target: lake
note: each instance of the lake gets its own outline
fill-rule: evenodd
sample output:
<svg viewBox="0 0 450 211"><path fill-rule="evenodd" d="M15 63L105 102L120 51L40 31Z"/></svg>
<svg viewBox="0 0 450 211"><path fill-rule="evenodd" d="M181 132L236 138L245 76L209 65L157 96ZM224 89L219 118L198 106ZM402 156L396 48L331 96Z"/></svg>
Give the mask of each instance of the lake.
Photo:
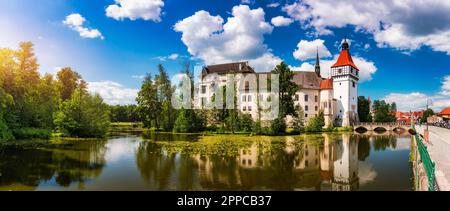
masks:
<svg viewBox="0 0 450 211"><path fill-rule="evenodd" d="M143 134L115 134L106 139L92 140L53 140L49 143L32 145L26 144L16 144L0 145L0 190L326 190L413 190L411 166L409 162L410 136L387 133L383 134L371 133L365 135L346 133L341 134L331 133L277 137L234 135L207 136L160 134L153 133Z"/></svg>

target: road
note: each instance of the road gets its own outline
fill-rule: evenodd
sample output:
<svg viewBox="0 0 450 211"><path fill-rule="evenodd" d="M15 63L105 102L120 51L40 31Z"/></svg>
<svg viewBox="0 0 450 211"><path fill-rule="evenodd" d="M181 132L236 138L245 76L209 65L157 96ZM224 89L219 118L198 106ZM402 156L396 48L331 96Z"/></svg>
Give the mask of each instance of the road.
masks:
<svg viewBox="0 0 450 211"><path fill-rule="evenodd" d="M450 130L448 129L433 126L429 126L429 135L430 143L426 143L431 159L435 162L436 171L435 173L437 182L440 190L444 190L449 191L450 189L450 185L449 180L450 182ZM423 126L416 126L417 131L423 135L423 132L426 126L422 125Z"/></svg>

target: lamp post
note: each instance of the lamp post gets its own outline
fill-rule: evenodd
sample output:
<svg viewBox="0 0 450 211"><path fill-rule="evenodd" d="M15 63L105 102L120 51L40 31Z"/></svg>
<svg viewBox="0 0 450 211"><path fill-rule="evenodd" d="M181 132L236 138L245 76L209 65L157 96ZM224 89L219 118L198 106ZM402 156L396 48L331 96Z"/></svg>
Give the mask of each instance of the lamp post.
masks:
<svg viewBox="0 0 450 211"><path fill-rule="evenodd" d="M427 142L429 142L429 133L428 120L428 116L426 119L426 129L424 131L424 137ZM426 110L425 112L427 112L428 108L429 110L429 105L433 104L432 103L431 99L427 99Z"/></svg>

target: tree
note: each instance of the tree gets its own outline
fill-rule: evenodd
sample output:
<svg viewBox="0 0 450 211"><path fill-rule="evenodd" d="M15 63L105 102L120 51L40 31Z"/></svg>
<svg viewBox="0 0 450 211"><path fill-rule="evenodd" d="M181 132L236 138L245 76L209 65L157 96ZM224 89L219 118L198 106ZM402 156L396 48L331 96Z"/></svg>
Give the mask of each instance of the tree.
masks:
<svg viewBox="0 0 450 211"><path fill-rule="evenodd" d="M396 120L395 115L395 111L392 110L392 105L387 103L383 100L380 101L376 100L375 100L373 105L374 113L374 121L377 122L395 122Z"/></svg>
<svg viewBox="0 0 450 211"><path fill-rule="evenodd" d="M240 129L244 131L244 132L248 132L252 131L252 130L254 123L253 119L251 115L252 114L242 114L240 118Z"/></svg>
<svg viewBox="0 0 450 211"><path fill-rule="evenodd" d="M323 111L320 111L319 114L309 120L309 122L306 128L307 131L312 132L319 132L323 130L321 129L325 126L324 115Z"/></svg>
<svg viewBox="0 0 450 211"><path fill-rule="evenodd" d="M302 107L301 106L297 106L296 109L296 115L294 116L293 117L292 125L295 130L298 131L302 128L304 127L304 118L305 114Z"/></svg>
<svg viewBox="0 0 450 211"><path fill-rule="evenodd" d="M157 120L165 131L172 131L175 119L176 111L173 109L171 101L172 94L174 93L174 87L172 87L171 82L166 71L162 64L158 65L159 75L155 76L155 84L158 90L158 101L161 107L160 115L157 116L158 120Z"/></svg>
<svg viewBox="0 0 450 211"><path fill-rule="evenodd" d="M72 137L102 137L107 133L110 123L108 105L103 102L102 98L98 95L91 95L81 86L76 89L71 98L61 104L59 111L55 113L55 118L54 122L58 130Z"/></svg>
<svg viewBox="0 0 450 211"><path fill-rule="evenodd" d="M274 70L272 70L272 73L277 74L279 74L279 90L280 104L279 117L283 117L283 119L286 115L290 115L295 116L296 114L294 106L294 101L293 97L297 91L298 90L298 86L292 81L294 74L290 69L286 63L282 62L280 64L276 66Z"/></svg>
<svg viewBox="0 0 450 211"><path fill-rule="evenodd" d="M80 74L74 71L69 67L66 67L57 72L57 86L60 94L60 98L64 101L71 98L72 94L74 93L78 86L81 79L81 78Z"/></svg>
<svg viewBox="0 0 450 211"><path fill-rule="evenodd" d="M432 109L428 109L424 111L422 117L420 118L420 122L422 123L426 123L428 118L429 117L434 115L434 111Z"/></svg>
<svg viewBox="0 0 450 211"><path fill-rule="evenodd" d="M147 74L144 80L136 100L138 105L138 111L141 119L145 127L149 128L153 126L158 127L157 120L157 116L160 110L160 104L158 101L157 87L155 85L152 79L151 74Z"/></svg>
<svg viewBox="0 0 450 211"><path fill-rule="evenodd" d="M178 113L178 116L175 122L174 127L174 132L180 132L184 133L191 132L192 130L192 128L188 119L188 115L186 113L186 109L182 108L181 108Z"/></svg>
<svg viewBox="0 0 450 211"><path fill-rule="evenodd" d="M276 118L277 119L272 120L270 129L271 135L277 135L284 134L286 130L286 126L285 119L280 117Z"/></svg>
<svg viewBox="0 0 450 211"><path fill-rule="evenodd" d="M4 114L6 113L7 108L13 101L12 96L6 93L0 85L0 141L3 140L8 140L13 139L12 133L11 132L4 118ZM0 80L0 84L1 86L1 82Z"/></svg>
<svg viewBox="0 0 450 211"><path fill-rule="evenodd" d="M367 99L363 96L359 96L358 99L358 115L360 122L372 122L370 121L369 121L369 117L371 117L370 112L370 107L368 99Z"/></svg>

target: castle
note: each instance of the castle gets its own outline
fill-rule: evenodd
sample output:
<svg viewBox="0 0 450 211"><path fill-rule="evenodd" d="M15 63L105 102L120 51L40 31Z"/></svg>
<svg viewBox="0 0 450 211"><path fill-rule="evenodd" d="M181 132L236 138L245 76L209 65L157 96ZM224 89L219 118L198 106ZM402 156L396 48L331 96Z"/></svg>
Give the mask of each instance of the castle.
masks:
<svg viewBox="0 0 450 211"><path fill-rule="evenodd" d="M297 109L302 108L304 112L304 119L306 124L313 117L317 115L319 111L323 111L325 119L325 127L332 126L349 126L353 125L358 121L357 108L359 69L354 63L350 54L348 41L344 40L340 54L336 62L329 68L330 73L328 78L322 78L318 52L314 72L298 71L294 71L294 76L292 80L299 88L294 97L294 104ZM268 100L271 93L265 92L260 92L247 81L241 81L246 79L248 74L253 74L257 77L261 75L265 75L270 78L270 72L257 72L246 62L231 63L205 66L202 70L200 81L196 87L197 97L195 104L200 107L214 96L215 87L227 86L227 74L233 74L236 80L245 85L236 90L237 101L236 106L243 113L251 114L252 118L256 120L258 117L258 106L257 99L264 100ZM292 117L288 116L286 120L288 124L292 121Z"/></svg>

